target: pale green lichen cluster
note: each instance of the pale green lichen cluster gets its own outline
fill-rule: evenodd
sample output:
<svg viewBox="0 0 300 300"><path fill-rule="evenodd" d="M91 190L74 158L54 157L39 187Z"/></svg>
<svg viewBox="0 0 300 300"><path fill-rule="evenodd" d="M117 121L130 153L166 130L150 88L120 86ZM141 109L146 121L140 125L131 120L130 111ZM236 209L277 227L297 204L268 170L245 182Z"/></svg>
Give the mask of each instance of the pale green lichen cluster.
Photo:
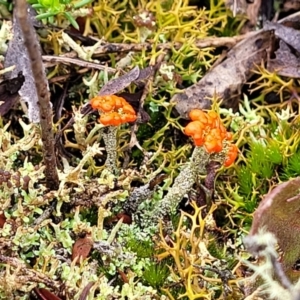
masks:
<svg viewBox="0 0 300 300"><path fill-rule="evenodd" d="M82 47L75 42L69 35L63 32L62 32L61 36L63 43L62 43L64 46L65 47L73 49L77 53L79 58L83 59L85 61L93 61L95 60L92 60L92 56L97 48L101 45L102 41L101 40L96 43L95 44L95 45L88 47ZM100 62L96 60L94 61L96 62Z"/></svg>
<svg viewBox="0 0 300 300"><path fill-rule="evenodd" d="M35 225L36 218L42 214L44 205L56 204L53 214L57 217L61 216L62 204L74 201L73 190L78 192L75 197L80 198L80 193L84 193L89 187L90 180L85 175L85 166L96 155L101 154L99 144L95 143L91 146L87 145L82 157L76 167L72 167L64 160L64 169L59 172L60 180L60 187L58 191L47 192L39 182L43 177L43 167L36 168L26 159L22 166L18 168L20 176L30 176L28 187L25 191L21 187L9 189L4 183L1 190L2 199L11 199L13 193L18 201L13 207L10 200L2 204L6 210L5 215L8 220L0 232L2 241L9 244L13 252L17 254L24 262L29 262L32 257L36 257L35 269L53 280L53 284L58 284L57 279L64 280L69 294L78 296L88 282L95 282L94 290L101 287L101 294L94 299L104 299L105 295L113 293L117 298L128 297L136 297L136 299L152 299L158 293L155 289L143 285L138 279L142 277L144 269L150 265L150 258L137 257L136 253L126 246L129 241L133 239L148 240L156 226L142 229L135 225L126 225L119 221L110 232L105 228L104 221L112 214L107 204L121 205L127 199L130 188L130 182L139 174L134 172L129 176L119 176L119 184L124 186L125 190L112 191L107 194L98 195L99 199L94 202L98 207L98 218L97 225L91 225L89 221L82 218L79 207L67 218L55 224L49 217ZM170 209L175 209L180 200L191 187L197 178L197 174L204 173L204 165L208 158L203 149L196 148L190 162L183 168L173 186L165 198L158 202L153 211L154 214L161 212L161 216L175 212ZM112 288L102 274L98 275L97 262L82 261L79 267L72 262L69 257L74 243L73 233L88 232L94 240L95 251L101 253L103 262L108 273L114 274L119 270L130 269L129 282L119 287ZM2 126L2 140L1 147L3 151L1 157L1 166L10 166L10 169L15 169L19 156L23 152L38 150L40 146L40 140L36 125L26 125L23 121L19 121L24 131L24 138L12 141L12 136L7 132L8 126ZM98 179L98 186L113 188L116 177L106 168ZM26 281L24 277L23 290L29 290L39 282L37 278L31 279L30 285L26 285ZM5 288L8 279L2 271L2 294L7 296ZM143 196L151 200L153 193L146 184L146 189ZM159 215L155 215L155 223L159 221ZM116 135L112 136L116 139ZM116 153L116 149L112 147Z"/></svg>
<svg viewBox="0 0 300 300"><path fill-rule="evenodd" d="M2 186L0 190L0 198L1 210L7 209L11 204L11 197L15 197L19 202L18 209L14 214L23 214L23 211L21 203L21 197L25 205L30 209L38 210L38 206L42 204L44 200L39 196L45 189L43 186L35 187L33 183L43 178L43 166L35 166L30 162L28 162L27 156L23 162L20 161L19 156L21 152L31 150L39 144L39 128L34 124L27 125L21 120L18 121L23 131L23 138L17 141L10 131L10 123L0 125L0 169L8 173L9 177L6 181L2 182ZM15 165L19 166L16 171ZM25 190L22 190L22 186L23 188L26 186Z"/></svg>

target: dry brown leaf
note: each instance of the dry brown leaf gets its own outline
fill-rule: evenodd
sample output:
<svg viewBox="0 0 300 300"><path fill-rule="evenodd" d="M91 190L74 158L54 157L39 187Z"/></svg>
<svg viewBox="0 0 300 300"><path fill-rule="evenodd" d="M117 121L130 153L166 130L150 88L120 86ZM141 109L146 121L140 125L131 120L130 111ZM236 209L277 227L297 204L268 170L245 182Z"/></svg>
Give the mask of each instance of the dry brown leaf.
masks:
<svg viewBox="0 0 300 300"><path fill-rule="evenodd" d="M6 218L3 212L1 213L0 214L0 228L3 228L6 221Z"/></svg>
<svg viewBox="0 0 300 300"><path fill-rule="evenodd" d="M276 58L275 59L271 59L268 63L268 70L272 72L276 72L279 75L292 78L300 78L300 59L293 54L287 44L281 40L279 49L275 52L276 56Z"/></svg>
<svg viewBox="0 0 300 300"><path fill-rule="evenodd" d="M265 31L266 30L274 30L276 36L292 47L300 53L300 31L290 27L285 26L279 23L270 22L266 22L264 26Z"/></svg>
<svg viewBox="0 0 300 300"><path fill-rule="evenodd" d="M134 67L132 70L117 78L111 80L105 84L99 92L99 95L112 95L117 93L121 91L133 83L140 87L144 86L145 82L154 72L156 68L156 66L150 66L140 70L138 66Z"/></svg>
<svg viewBox="0 0 300 300"><path fill-rule="evenodd" d="M244 40L239 43L228 52L226 59L210 71L197 83L187 88L181 93L175 95L171 100L175 105L176 109L182 117L187 118L188 112L193 109L197 108L202 109L207 109L211 107L211 102L210 100L215 94L219 97L223 99L223 103L225 107L237 108L238 102L238 95L239 97L243 85L252 75L252 70L264 60L267 58L267 51L272 45L274 36L271 30L257 32L259 33Z"/></svg>
<svg viewBox="0 0 300 300"><path fill-rule="evenodd" d="M75 258L79 258L77 260L78 263L81 259L85 259L88 257L91 250L93 246L93 241L91 237L87 236L83 237L85 238L80 238L77 240L73 246L72 253L72 262Z"/></svg>
<svg viewBox="0 0 300 300"><path fill-rule="evenodd" d="M20 72L17 76L16 78L8 79L0 83L0 101L4 103L0 103L0 116L4 116L18 101L19 96L18 93L19 90L22 86L25 80L24 75L23 77L22 72Z"/></svg>
<svg viewBox="0 0 300 300"><path fill-rule="evenodd" d="M299 273L293 271L293 267L300 256L300 220L299 216L300 206L300 177L296 178L280 184L265 196L254 214L252 226L250 231L250 235L254 235L257 234L259 229L264 228L273 233L276 237L280 248L283 253L282 260L283 267L287 274L292 279L299 278Z"/></svg>
<svg viewBox="0 0 300 300"><path fill-rule="evenodd" d="M99 93L100 96L105 95L112 95L117 93L127 87L133 82L138 79L140 72L140 70L138 66L134 68L129 72L115 79L111 80L103 86Z"/></svg>
<svg viewBox="0 0 300 300"><path fill-rule="evenodd" d="M47 289L43 288L35 288L34 291L38 297L39 299L44 300L61 300L61 298L60 298L49 291Z"/></svg>

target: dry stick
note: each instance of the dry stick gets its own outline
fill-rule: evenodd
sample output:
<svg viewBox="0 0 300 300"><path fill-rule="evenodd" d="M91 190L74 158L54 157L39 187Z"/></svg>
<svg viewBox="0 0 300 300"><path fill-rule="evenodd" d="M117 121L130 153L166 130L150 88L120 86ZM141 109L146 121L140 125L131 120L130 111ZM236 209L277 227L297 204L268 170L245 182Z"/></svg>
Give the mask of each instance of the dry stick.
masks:
<svg viewBox="0 0 300 300"><path fill-rule="evenodd" d="M95 69L107 71L109 73L116 73L117 70L113 68L102 65L95 63L90 62L79 59L71 58L64 56L57 56L46 55L42 56L42 58L44 61L49 62L48 65L48 67L52 66L56 66L58 62L59 63L68 64L72 64L87 68L93 68Z"/></svg>
<svg viewBox="0 0 300 300"><path fill-rule="evenodd" d="M138 43L134 44L118 43L106 43L104 42L94 51L93 56L94 57L101 55L110 53L131 52L139 52L143 50L150 51L154 48L158 50L169 50L173 48L177 50L188 43L182 43L178 42L172 43L162 43L158 44L150 43ZM221 47L226 47L230 48L234 46L239 42L245 39L257 34L257 30L244 34L231 37L207 37L200 39L196 39L193 44L199 49L212 47L216 48ZM299 17L300 12L296 13L278 21L278 23L283 23L294 18ZM77 53L74 51L65 55L71 57L76 57Z"/></svg>
<svg viewBox="0 0 300 300"><path fill-rule="evenodd" d="M187 44L177 42L175 43L162 43L158 44L148 43L134 43L130 44L126 43L113 43L103 42L95 51L92 56L94 58L103 55L111 53L120 53L135 52L139 52L143 50L148 51L152 51L153 47L157 50L169 50L173 48L177 50ZM231 37L209 37L201 39L195 40L194 45L199 49L203 48L216 47L214 48L223 47L232 47L239 42L244 39L256 34L258 32L250 32L245 34ZM43 56L43 59L48 62L56 62L76 64L82 66L87 63L82 60L72 60L72 58L76 58L79 55L74 51L72 51L60 56ZM94 67L90 62L90 65L84 65L90 67ZM110 67L109 71L113 72L114 70ZM101 66L98 68L102 68L105 66ZM64 60L68 58L71 60Z"/></svg>
<svg viewBox="0 0 300 300"><path fill-rule="evenodd" d="M93 53L93 57L98 57L96 56L109 53L122 52L138 52L143 50L150 51L154 48L161 50L180 49L183 45L187 45L184 43L174 42L176 43L163 43L155 45L156 44L150 43L131 44L107 43L99 46ZM201 39L196 40L193 44L198 48L219 47L231 47L233 46L242 40L249 37L249 36L254 35L255 32L251 32L249 33L232 37L209 37Z"/></svg>
<svg viewBox="0 0 300 300"><path fill-rule="evenodd" d="M57 290L59 287L59 282L51 279L51 278L44 274L32 269L28 266L21 260L15 257L11 257L0 254L0 265L4 264L16 268L17 272L17 276L15 277L17 278L19 282L23 282L25 284L26 282L31 283L43 283L47 286ZM20 1L22 0L17 0Z"/></svg>
<svg viewBox="0 0 300 300"><path fill-rule="evenodd" d="M42 62L42 58L36 36L32 25L28 21L27 5L25 0L19 0L15 2L16 15L20 24L21 29L23 33L24 44L27 49L31 64L32 71L35 82L36 89L38 97L39 110L40 116L41 136L43 144L43 152L45 167L46 186L50 189L57 190L59 186L59 180L58 176L54 144L54 138L52 128L52 110L50 104L50 94L48 90L47 79L45 75Z"/></svg>

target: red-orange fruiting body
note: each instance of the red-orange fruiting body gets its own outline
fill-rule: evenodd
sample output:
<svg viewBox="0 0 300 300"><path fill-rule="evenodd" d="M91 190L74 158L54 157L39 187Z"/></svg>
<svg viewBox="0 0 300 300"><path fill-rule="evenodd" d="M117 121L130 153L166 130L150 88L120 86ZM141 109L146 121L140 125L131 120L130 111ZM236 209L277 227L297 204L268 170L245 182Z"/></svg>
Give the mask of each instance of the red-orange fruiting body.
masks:
<svg viewBox="0 0 300 300"><path fill-rule="evenodd" d="M115 95L106 95L102 96L96 96L95 98L91 99L90 103L93 109L97 109L100 114L99 122L106 126L117 126L129 122L134 122L137 118L136 113L132 106L123 98Z"/></svg>
<svg viewBox="0 0 300 300"><path fill-rule="evenodd" d="M184 133L187 135L192 137L196 146L204 146L204 147L208 153L218 153L222 151L225 145L224 151L227 151L227 155L224 164L226 166L230 166L235 160L237 156L238 150L237 146L233 144L227 144L232 140L233 136L232 133L228 132L222 123L220 118L218 114L214 111L210 111L207 113L199 109L194 109L190 111L189 116L192 121L184 128Z"/></svg>

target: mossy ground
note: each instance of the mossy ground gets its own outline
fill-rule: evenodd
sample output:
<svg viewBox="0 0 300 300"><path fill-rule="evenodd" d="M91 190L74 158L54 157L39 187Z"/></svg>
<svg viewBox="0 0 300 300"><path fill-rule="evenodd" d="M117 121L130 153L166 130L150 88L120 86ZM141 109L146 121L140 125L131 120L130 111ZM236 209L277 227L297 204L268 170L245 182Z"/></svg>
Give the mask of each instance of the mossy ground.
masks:
<svg viewBox="0 0 300 300"><path fill-rule="evenodd" d="M191 6L187 0L162 1L158 0L82 1L76 10L69 6L73 1L31 1L36 6L39 17L48 12L52 16L42 19L47 28L38 30L44 54L62 55L76 48L75 52L82 51L82 59L91 60L96 47L87 49L88 40L79 41L75 36L94 36L104 42L136 45L149 41L151 47L130 51L105 51L92 61L114 69L112 72L62 64L47 67L47 71L54 110L58 111L59 100L65 92L63 108L54 120L53 129L57 134L74 115L75 124L63 132L58 144L60 186L58 191L50 191L45 187L39 126L28 121L21 107L17 107L0 120L0 183L1 219L5 222L0 231L0 299L29 299L34 288L45 288L63 299L223 299L240 299L244 297L243 287L249 274L241 259L248 257L242 242L250 227L253 213L263 195L278 183L299 175L299 109L298 100L299 82L272 74L261 66L246 96L241 95L239 112L221 108L212 99L212 104L220 114L226 127L234 133L234 140L240 150L237 162L230 168L219 168L214 181L213 200L207 207L196 205L202 192L200 184L206 176L200 176L190 193L184 197L176 213L172 215L173 232L164 230L162 223L143 225L142 219L160 203L191 156L194 145L181 131L188 121L179 118L169 100L173 95L201 79L221 55L221 50L213 47L199 48L196 41L211 36L221 37L237 35L244 21L243 17L234 17L221 1L211 0L200 6ZM79 109L100 91L104 84L138 66L142 69L156 63L159 58L160 66L154 77L149 79L143 92L144 109L149 115L149 121L136 127L124 125L109 134L97 123L96 116L84 116ZM75 241L87 237L93 238L93 248L88 257L78 262L71 259ZM123 212L127 199L140 199L146 196L132 217ZM109 172L104 162L113 150L117 150L117 159L114 172ZM108 149L104 141L108 134L116 135L116 149ZM71 32L80 50L61 36L66 31L72 37ZM268 104L268 95L278 94L276 103ZM133 83L126 91L133 94L139 90ZM130 144L133 128L136 132L134 147ZM1 1L8 14L10 7ZM70 22L79 29L70 28ZM154 187L146 186L152 182Z"/></svg>

